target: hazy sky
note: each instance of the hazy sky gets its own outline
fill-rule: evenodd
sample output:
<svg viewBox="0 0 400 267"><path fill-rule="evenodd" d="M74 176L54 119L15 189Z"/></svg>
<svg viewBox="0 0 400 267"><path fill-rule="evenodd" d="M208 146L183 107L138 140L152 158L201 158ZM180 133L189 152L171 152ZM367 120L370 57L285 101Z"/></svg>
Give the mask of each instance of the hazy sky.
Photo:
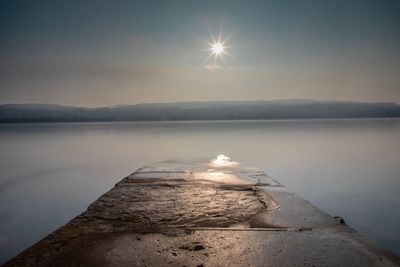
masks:
<svg viewBox="0 0 400 267"><path fill-rule="evenodd" d="M317 0L313 1L265 1L166 1L57 1L28 1L6 0L0 2L0 103L55 103L72 105L93 106L155 102L207 100L262 100L286 98L301 98L400 102L400 1L352 1ZM209 47L201 38L210 40L210 32L217 36L222 24L224 37L231 35L227 45L231 46L227 50L233 57L224 56L224 62L218 60L216 68L212 59L207 60Z"/></svg>

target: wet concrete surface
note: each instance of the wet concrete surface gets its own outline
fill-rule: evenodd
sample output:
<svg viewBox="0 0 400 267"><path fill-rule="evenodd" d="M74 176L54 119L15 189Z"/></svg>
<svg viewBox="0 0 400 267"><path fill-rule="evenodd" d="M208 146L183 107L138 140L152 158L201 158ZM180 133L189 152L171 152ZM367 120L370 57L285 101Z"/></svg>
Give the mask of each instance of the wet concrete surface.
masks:
<svg viewBox="0 0 400 267"><path fill-rule="evenodd" d="M146 166L120 181L116 186L97 200L83 213L7 263L3 266L400 266L400 259L391 253L379 248L339 221L322 212L308 202L291 192L260 170L238 166L222 167L211 167L206 164L192 164L161 163Z"/></svg>

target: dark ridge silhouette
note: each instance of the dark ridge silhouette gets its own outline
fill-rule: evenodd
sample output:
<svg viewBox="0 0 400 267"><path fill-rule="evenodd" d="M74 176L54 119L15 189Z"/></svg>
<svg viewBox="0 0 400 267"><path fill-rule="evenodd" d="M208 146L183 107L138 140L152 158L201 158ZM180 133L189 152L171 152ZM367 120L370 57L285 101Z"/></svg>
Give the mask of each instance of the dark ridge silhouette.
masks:
<svg viewBox="0 0 400 267"><path fill-rule="evenodd" d="M0 123L49 122L92 122L123 121L173 121L196 120L252 120L275 119L312 119L335 118L387 118L400 117L400 105L393 103L340 102L336 101L293 100L275 100L271 101L233 101L199 102L156 103L93 108L43 104L14 104L0 105Z"/></svg>

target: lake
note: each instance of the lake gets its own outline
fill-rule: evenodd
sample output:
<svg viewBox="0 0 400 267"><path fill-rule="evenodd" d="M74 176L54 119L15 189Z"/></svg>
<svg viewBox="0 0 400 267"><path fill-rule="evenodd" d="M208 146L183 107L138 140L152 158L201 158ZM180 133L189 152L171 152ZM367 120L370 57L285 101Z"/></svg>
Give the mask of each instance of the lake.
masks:
<svg viewBox="0 0 400 267"><path fill-rule="evenodd" d="M308 120L152 122L85 123L17 124L0 125L0 263L17 254L82 212L102 194L110 189L117 182L143 165L154 162L167 161L196 162L209 160L222 153L247 166L258 167L283 184L329 214L343 217L346 223L377 243L400 255L400 119L350 119L346 120Z"/></svg>

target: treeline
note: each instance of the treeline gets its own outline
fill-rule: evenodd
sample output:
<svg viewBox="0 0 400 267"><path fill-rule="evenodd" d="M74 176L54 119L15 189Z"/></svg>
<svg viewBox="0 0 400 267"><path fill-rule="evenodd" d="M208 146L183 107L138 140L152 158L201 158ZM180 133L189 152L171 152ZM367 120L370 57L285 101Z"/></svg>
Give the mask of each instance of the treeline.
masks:
<svg viewBox="0 0 400 267"><path fill-rule="evenodd" d="M142 104L123 106L92 108L88 108L41 104L12 104L0 106L0 123L79 122L133 121L170 121L193 120L251 120L274 119L312 119L335 118L385 118L400 117L400 106L395 103L375 103L351 102L300 100L278 100L276 101L232 101L210 102L193 102Z"/></svg>

